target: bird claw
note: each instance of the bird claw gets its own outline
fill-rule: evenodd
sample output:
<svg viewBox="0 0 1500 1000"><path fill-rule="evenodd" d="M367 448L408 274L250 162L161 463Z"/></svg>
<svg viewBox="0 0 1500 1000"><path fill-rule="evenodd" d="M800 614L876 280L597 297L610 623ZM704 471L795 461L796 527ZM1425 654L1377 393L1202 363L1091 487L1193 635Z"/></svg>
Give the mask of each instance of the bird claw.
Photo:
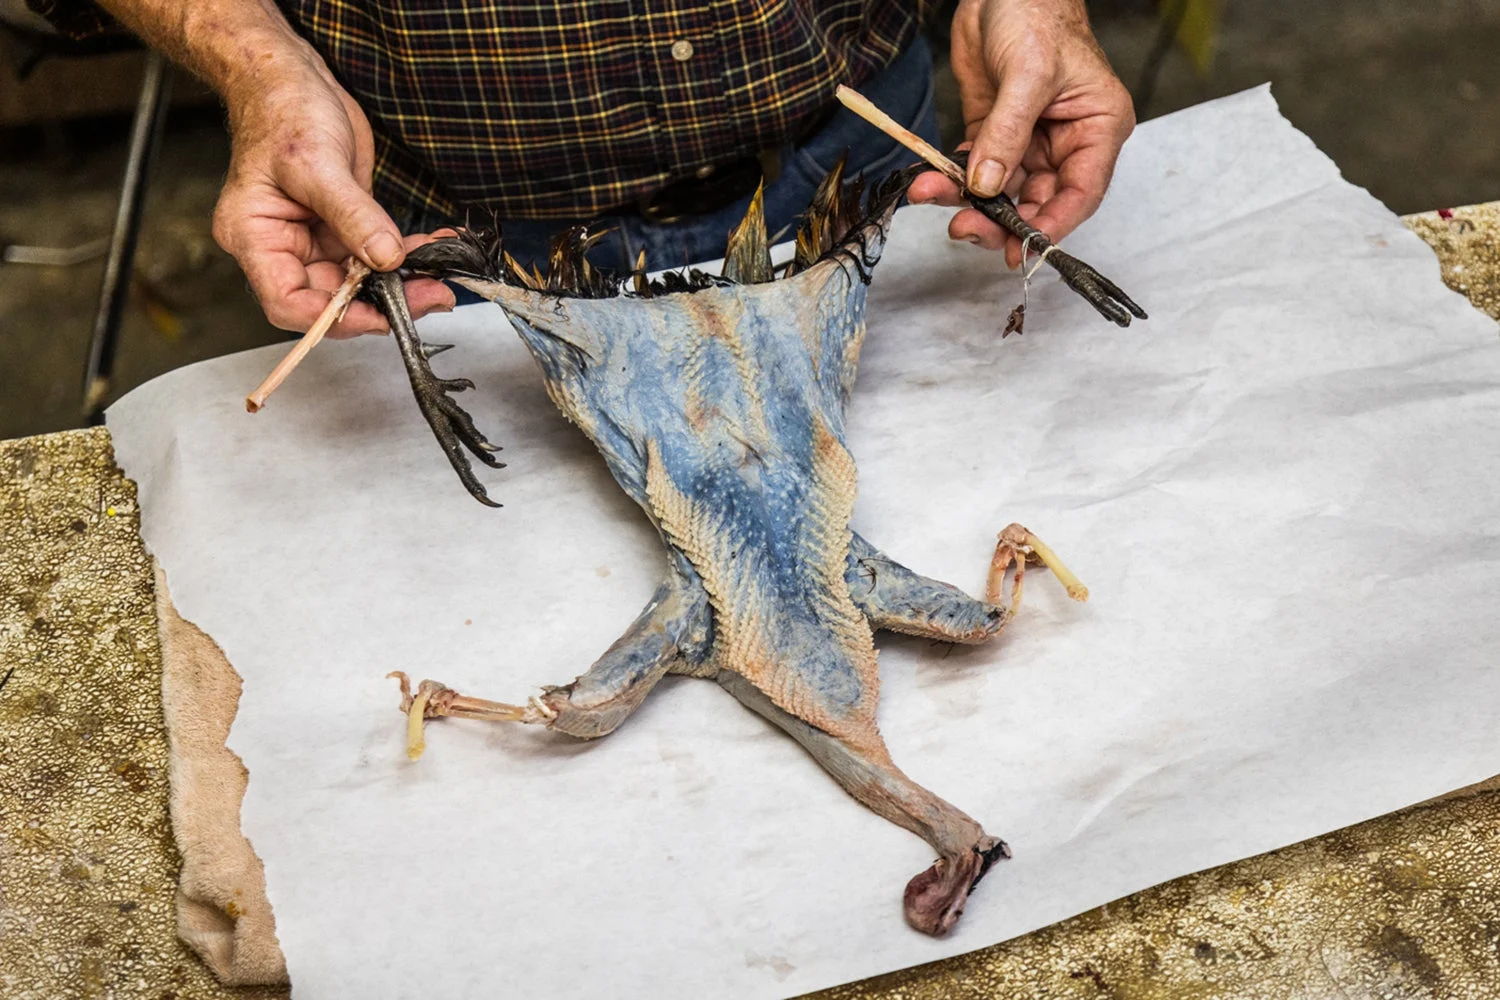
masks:
<svg viewBox="0 0 1500 1000"><path fill-rule="evenodd" d="M469 378L440 378L431 370L430 359L453 345L425 345L419 338L407 307L401 278L393 273L375 273L367 284L367 290L388 320L400 350L418 406L464 486L481 503L494 507L502 506L488 497L486 489L476 477L466 451L491 468L505 467L493 454L501 448L489 442L476 426L471 415L448 394L476 388Z"/></svg>
<svg viewBox="0 0 1500 1000"><path fill-rule="evenodd" d="M1068 253L1053 243L1045 233L1029 224L1021 215L1013 200L1003 193L987 199L965 190L965 197L978 211L1010 233L1021 239L1030 252L1040 254L1043 260L1059 272L1067 285L1084 298L1103 316L1122 327L1130 326L1131 318L1148 319L1147 313L1117 286L1091 266ZM954 153L952 159L962 168L967 168L968 150Z"/></svg>

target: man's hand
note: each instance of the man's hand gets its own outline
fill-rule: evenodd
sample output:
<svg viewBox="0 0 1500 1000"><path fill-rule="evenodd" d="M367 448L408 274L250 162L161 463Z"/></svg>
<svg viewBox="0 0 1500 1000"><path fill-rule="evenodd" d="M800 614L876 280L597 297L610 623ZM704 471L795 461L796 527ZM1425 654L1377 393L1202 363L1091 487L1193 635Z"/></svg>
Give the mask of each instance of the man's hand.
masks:
<svg viewBox="0 0 1500 1000"><path fill-rule="evenodd" d="M273 0L97 0L100 6L155 47L208 82L228 105L232 140L231 166L214 215L214 239L240 263L269 320L284 330L307 331L344 278L342 263L352 252L376 270L391 270L403 262L406 250L425 241L425 237L402 239L398 228L370 195L374 156L372 132L362 111L334 78L316 51L293 30ZM454 306L453 294L438 281L408 282L406 290L414 317ZM328 335L338 337L388 329L377 309L357 301Z"/></svg>
<svg viewBox="0 0 1500 1000"><path fill-rule="evenodd" d="M1091 34L1082 0L962 0L953 20L951 62L959 86L967 139L971 146L967 185L983 197L1005 191L1016 200L1021 215L1055 241L1063 239L1096 210L1110 181L1120 149L1135 123L1132 101ZM950 237L1005 251L1008 265L1018 267L1022 250L1020 241L971 208L964 208L949 222ZM920 174L908 189L911 202L963 205L957 185L935 171Z"/></svg>
<svg viewBox="0 0 1500 1000"><path fill-rule="evenodd" d="M343 261L352 253L379 271L399 266L407 251L430 237L410 237L404 240L394 222L370 195L374 144L368 120L355 102L314 57L282 68L271 83L226 94L233 142L230 169L214 214L213 231L216 241L239 262L270 323L287 330L306 331L344 279ZM454 308L454 294L438 280L413 280L405 286L413 317ZM388 330L383 316L366 302L355 302L327 336L338 337Z"/></svg>

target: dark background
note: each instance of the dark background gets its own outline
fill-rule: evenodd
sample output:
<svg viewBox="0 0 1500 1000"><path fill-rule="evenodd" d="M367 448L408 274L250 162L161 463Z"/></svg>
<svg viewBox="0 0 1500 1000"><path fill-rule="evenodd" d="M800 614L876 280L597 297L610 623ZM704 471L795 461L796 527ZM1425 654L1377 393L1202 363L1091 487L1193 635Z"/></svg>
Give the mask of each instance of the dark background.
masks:
<svg viewBox="0 0 1500 1000"><path fill-rule="evenodd" d="M1346 176L1401 213L1500 199L1500 0L1223 0L1217 55L1210 74L1199 77L1181 50L1169 47L1150 73L1161 25L1153 0L1104 0L1090 4L1097 35L1120 76L1135 93L1154 89L1143 119L1269 81L1284 113L1340 165ZM213 245L208 222L229 153L219 110L202 92L181 84L150 188L133 292L116 365L115 394L181 364L284 339L265 323L233 263ZM57 121L50 104L129 108L138 84L138 60L129 55L94 58L75 66L43 65L23 88L14 77L26 54L0 38L0 244L74 245L107 234L113 217L128 133L128 114L117 111ZM79 425L83 365L102 268L98 259L66 268L0 263L0 439ZM953 80L940 65L940 107L950 142L960 134Z"/></svg>

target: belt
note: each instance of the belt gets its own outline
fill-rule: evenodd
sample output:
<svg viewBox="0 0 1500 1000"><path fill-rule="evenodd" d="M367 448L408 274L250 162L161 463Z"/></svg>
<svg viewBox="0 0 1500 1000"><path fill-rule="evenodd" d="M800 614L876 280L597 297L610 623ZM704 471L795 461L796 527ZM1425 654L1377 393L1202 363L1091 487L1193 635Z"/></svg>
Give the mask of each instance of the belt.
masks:
<svg viewBox="0 0 1500 1000"><path fill-rule="evenodd" d="M656 224L670 224L685 217L708 214L723 208L753 193L761 182L774 183L780 175L782 163L782 148L766 148L756 154L721 163L702 166L692 175L672 182L629 203L603 214L607 216L638 216ZM810 120L791 141L792 146L805 142L829 123L840 106L832 102Z"/></svg>
<svg viewBox="0 0 1500 1000"><path fill-rule="evenodd" d="M754 156L747 156L720 164L703 166L692 176L675 181L642 196L635 202L606 215L637 215L653 223L668 224L690 216L704 215L718 210L753 192L762 181L773 183L780 174L781 155L779 150L767 149Z"/></svg>

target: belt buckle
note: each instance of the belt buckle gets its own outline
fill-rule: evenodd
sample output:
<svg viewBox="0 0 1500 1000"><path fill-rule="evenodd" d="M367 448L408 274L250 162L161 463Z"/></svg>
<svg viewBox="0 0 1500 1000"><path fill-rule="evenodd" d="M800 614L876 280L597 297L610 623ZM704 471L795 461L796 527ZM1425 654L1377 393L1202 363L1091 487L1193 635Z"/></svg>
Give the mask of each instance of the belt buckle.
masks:
<svg viewBox="0 0 1500 1000"><path fill-rule="evenodd" d="M657 204L657 199L670 188L670 185L641 196L637 202L637 210L641 217L652 223L662 225L675 223L681 219L681 214L674 214L665 206Z"/></svg>
<svg viewBox="0 0 1500 1000"><path fill-rule="evenodd" d="M712 170L700 177L686 178L668 184L637 199L636 208L641 217L655 224L672 224L691 214L706 214L724 207L742 196L753 193L757 182L774 183L781 173L781 153L773 148L724 164L714 165ZM702 193L714 190L716 184L725 196L702 198ZM755 164L755 181L749 179L751 162ZM699 205L691 204L694 194L700 195ZM742 176L745 181L737 183Z"/></svg>

